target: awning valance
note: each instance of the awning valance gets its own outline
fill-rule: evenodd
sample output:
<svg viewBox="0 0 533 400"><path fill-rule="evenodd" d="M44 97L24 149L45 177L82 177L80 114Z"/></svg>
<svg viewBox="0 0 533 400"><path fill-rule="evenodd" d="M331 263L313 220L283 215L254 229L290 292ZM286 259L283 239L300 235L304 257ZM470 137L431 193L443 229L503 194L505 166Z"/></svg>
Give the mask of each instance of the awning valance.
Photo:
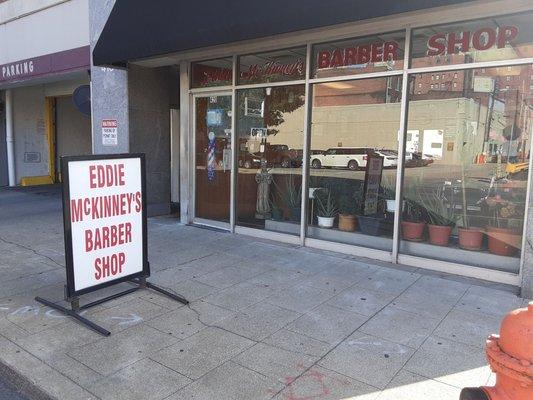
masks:
<svg viewBox="0 0 533 400"><path fill-rule="evenodd" d="M246 40L374 18L422 9L468 2L469 0L277 0L260 1L256 0L243 1L221 0L185 1L181 0L117 0L93 52L94 65L111 65L124 66L128 61L163 55L188 50Z"/></svg>

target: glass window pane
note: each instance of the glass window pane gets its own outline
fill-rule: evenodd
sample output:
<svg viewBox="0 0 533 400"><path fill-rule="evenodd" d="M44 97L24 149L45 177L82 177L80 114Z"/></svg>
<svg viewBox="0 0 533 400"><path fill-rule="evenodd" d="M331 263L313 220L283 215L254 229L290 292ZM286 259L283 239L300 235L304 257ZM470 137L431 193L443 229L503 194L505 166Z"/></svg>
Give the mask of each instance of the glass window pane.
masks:
<svg viewBox="0 0 533 400"><path fill-rule="evenodd" d="M195 217L224 222L229 222L230 212L231 142L231 115L232 99L231 95L218 95L220 96L197 97L195 103L195 193Z"/></svg>
<svg viewBox="0 0 533 400"><path fill-rule="evenodd" d="M531 21L533 17L532 13L525 13L516 15L504 16L417 29L412 30L412 58L411 67L427 67L431 66L525 58L533 56L533 28Z"/></svg>
<svg viewBox="0 0 533 400"><path fill-rule="evenodd" d="M400 76L382 78L313 84L313 91L309 193L308 236L319 239L391 251L392 247L392 237L395 208L395 186L397 162L398 132L400 124L400 106L401 94L396 88L401 88Z"/></svg>
<svg viewBox="0 0 533 400"><path fill-rule="evenodd" d="M405 40L405 31L389 33L320 44L313 46L312 67L311 77L318 78L364 73L388 71L402 69L403 65Z"/></svg>
<svg viewBox="0 0 533 400"><path fill-rule="evenodd" d="M191 88L226 86L232 85L232 58L225 58L223 59L211 60L209 61L195 62L191 64L192 73L191 74Z"/></svg>
<svg viewBox="0 0 533 400"><path fill-rule="evenodd" d="M446 90L432 90L427 86L431 79L431 74L411 76L406 151L402 224L402 240L400 250L404 253L482 267L518 272L524 218L530 148L530 137L533 124L533 97L527 85L530 79L530 66L519 66L466 70L447 73L445 79ZM412 89L422 82L421 94L415 94ZM449 85L454 79L458 82L457 89ZM506 76L513 76L512 82L507 82ZM440 246L448 247L444 252Z"/></svg>
<svg viewBox="0 0 533 400"><path fill-rule="evenodd" d="M248 84L297 80L305 79L306 67L306 47L288 49L265 53L241 56L238 61L239 68L238 73L238 84Z"/></svg>
<svg viewBox="0 0 533 400"><path fill-rule="evenodd" d="M236 216L238 225L297 235L300 233L301 199L301 176L305 91L305 85L292 85L288 86L242 90L237 91L238 170L236 198Z"/></svg>

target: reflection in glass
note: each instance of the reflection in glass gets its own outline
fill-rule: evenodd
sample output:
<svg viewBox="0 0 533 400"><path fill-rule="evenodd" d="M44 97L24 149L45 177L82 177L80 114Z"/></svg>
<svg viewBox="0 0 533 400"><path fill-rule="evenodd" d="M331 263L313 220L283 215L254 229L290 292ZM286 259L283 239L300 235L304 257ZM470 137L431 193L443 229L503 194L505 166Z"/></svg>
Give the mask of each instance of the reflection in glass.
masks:
<svg viewBox="0 0 533 400"><path fill-rule="evenodd" d="M301 176L305 90L304 84L288 86L242 90L237 92L237 112L238 166L236 209L237 224L252 227L298 235L300 231L301 201Z"/></svg>
<svg viewBox="0 0 533 400"><path fill-rule="evenodd" d="M448 89L430 88L436 74L412 75L409 84L410 89L404 184L401 252L461 263L518 272L523 227L533 113L532 89L529 84L532 69L530 65L442 72L439 79ZM446 251L434 246L446 246L451 248Z"/></svg>
<svg viewBox="0 0 533 400"><path fill-rule="evenodd" d="M358 245L390 251L392 247L392 236L395 208L395 185L397 163L398 133L400 122L401 77L394 76L384 78L313 84L313 96L309 190L309 221L308 236L320 239Z"/></svg>
<svg viewBox="0 0 533 400"><path fill-rule="evenodd" d="M195 217L224 222L229 222L230 214L230 186L231 164L231 96L221 96L197 97L195 104L195 147L196 151L195 158Z"/></svg>

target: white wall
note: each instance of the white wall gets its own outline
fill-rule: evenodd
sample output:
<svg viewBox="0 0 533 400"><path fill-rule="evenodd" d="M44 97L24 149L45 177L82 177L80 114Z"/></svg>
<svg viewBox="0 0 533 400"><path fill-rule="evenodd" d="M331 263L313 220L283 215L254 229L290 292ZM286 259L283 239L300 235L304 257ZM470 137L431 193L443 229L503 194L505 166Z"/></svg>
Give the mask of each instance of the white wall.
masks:
<svg viewBox="0 0 533 400"><path fill-rule="evenodd" d="M15 161L16 181L19 185L21 177L30 176L43 176L49 174L48 167L48 147L46 135L45 118L45 105L44 86L36 86L32 87L26 87L13 90L13 110L15 149ZM32 152L40 153L40 162L24 162L24 154L27 152Z"/></svg>
<svg viewBox="0 0 533 400"><path fill-rule="evenodd" d="M38 0L12 0L0 4L0 65L21 60L89 45L89 29L88 0L70 0L66 1ZM38 11L32 13L32 9Z"/></svg>

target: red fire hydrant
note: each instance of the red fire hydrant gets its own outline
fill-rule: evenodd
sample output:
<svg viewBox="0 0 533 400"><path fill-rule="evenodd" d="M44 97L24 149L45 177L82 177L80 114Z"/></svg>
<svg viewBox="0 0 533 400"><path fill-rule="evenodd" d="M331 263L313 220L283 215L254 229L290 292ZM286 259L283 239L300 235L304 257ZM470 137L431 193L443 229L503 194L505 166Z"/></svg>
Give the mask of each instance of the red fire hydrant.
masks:
<svg viewBox="0 0 533 400"><path fill-rule="evenodd" d="M465 388L461 391L460 400L533 400L533 302L530 302L527 308L522 308L512 311L506 315L502 322L499 335L492 335L487 339L486 346L487 358L492 370L496 375L496 383L494 387Z"/></svg>

